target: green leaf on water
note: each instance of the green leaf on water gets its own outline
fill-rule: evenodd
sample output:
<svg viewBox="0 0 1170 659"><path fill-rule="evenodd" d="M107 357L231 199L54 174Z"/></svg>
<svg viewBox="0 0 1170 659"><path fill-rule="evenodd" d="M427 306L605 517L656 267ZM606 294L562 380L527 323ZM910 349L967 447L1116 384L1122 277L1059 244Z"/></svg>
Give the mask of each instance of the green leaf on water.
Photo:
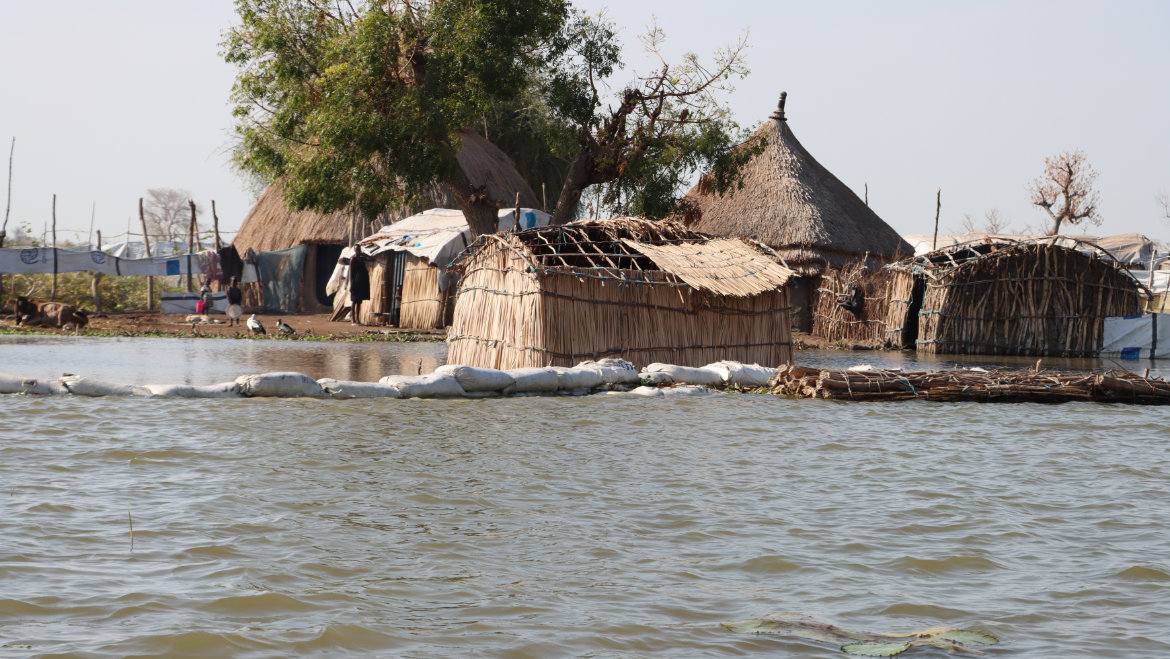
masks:
<svg viewBox="0 0 1170 659"><path fill-rule="evenodd" d="M903 652L912 647L910 642L893 643L889 642L864 642L845 645L841 647L841 651L851 654L865 656L893 656Z"/></svg>
<svg viewBox="0 0 1170 659"><path fill-rule="evenodd" d="M937 635L935 638L948 640L958 643L984 645L993 645L998 643L998 639L992 635L982 632L957 629L951 629Z"/></svg>

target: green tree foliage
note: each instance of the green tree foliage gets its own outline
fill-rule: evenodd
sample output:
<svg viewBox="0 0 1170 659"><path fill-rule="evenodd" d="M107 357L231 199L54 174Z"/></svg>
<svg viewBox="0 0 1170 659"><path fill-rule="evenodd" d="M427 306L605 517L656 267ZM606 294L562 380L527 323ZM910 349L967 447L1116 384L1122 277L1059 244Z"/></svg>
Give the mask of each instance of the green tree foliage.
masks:
<svg viewBox="0 0 1170 659"><path fill-rule="evenodd" d="M459 129L479 124L494 106L516 98L528 85L545 46L558 33L568 12L564 0L393 0L355 5L314 0L236 0L240 24L230 30L223 44L223 56L238 69L233 95L239 140L235 154L241 168L270 180L285 176L291 206L329 212L354 205L367 217L420 198L427 183L440 180L454 196L475 234L494 230L497 208L482 187L474 186L458 166Z"/></svg>
<svg viewBox="0 0 1170 659"><path fill-rule="evenodd" d="M622 53L611 23L605 17L575 13L550 47L550 64L538 74L539 86L552 113L567 126L575 146L553 220L554 224L573 220L582 192L591 185L601 186L601 202L610 212L659 218L684 212L681 188L698 173L706 172L714 189L721 194L739 183L739 170L765 146L746 142L749 134L739 128L717 96L730 90L730 80L748 74L743 55L747 40L743 39L715 55L713 66L705 66L695 54L687 54L679 65L667 63L659 51L666 35L655 25L640 39L648 52L655 54L660 66L654 73L639 77L620 89L613 104L608 103L606 82L620 65Z"/></svg>

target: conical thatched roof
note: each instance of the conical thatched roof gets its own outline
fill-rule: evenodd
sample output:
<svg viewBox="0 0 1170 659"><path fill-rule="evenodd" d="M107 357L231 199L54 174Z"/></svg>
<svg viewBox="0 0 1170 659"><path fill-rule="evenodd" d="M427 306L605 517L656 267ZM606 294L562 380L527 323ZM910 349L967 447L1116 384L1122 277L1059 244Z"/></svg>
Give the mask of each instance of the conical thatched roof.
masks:
<svg viewBox="0 0 1170 659"><path fill-rule="evenodd" d="M783 107L786 94L781 97L780 106L754 135L767 141L765 149L745 167L742 188L720 197L710 189L710 181L702 180L688 192L687 199L695 204L688 216L690 229L717 235L747 237L757 240L775 249L791 268L803 274L818 274L826 263L838 266L861 260L868 254L871 262L886 262L914 254L912 248L845 185L812 157L796 138L787 123Z"/></svg>
<svg viewBox="0 0 1170 659"><path fill-rule="evenodd" d="M348 241L352 214L349 210L325 214L309 211L289 210L283 199L284 185L278 180L266 189L245 219L233 243L241 253L249 247L256 251L272 251L304 244L344 244ZM505 208L514 206L519 191L521 207L539 208L539 200L505 153L475 132L466 129L460 133L462 148L456 159L473 185L486 185L489 195ZM427 194L432 208L458 208L444 185L436 183L430 186ZM383 226L412 215L420 209L400 209L386 212L371 221L373 226ZM367 226L358 229L358 236L367 235Z"/></svg>

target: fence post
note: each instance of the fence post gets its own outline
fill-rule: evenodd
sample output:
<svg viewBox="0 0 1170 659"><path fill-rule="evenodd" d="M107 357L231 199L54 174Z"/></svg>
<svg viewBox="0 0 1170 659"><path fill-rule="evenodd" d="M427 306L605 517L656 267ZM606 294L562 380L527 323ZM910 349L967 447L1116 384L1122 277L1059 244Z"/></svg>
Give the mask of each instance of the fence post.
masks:
<svg viewBox="0 0 1170 659"><path fill-rule="evenodd" d="M143 234L146 257L151 259L151 251L149 243L149 238L144 214L143 203L143 198L139 198L139 213ZM154 283L153 276L147 276L147 311L153 311Z"/></svg>
<svg viewBox="0 0 1170 659"><path fill-rule="evenodd" d="M102 277L102 272L95 272L92 283L92 290L95 308L95 313L102 313L102 307L99 289L99 284ZM96 250L100 252L102 243L101 233L100 229L96 231L97 241Z"/></svg>

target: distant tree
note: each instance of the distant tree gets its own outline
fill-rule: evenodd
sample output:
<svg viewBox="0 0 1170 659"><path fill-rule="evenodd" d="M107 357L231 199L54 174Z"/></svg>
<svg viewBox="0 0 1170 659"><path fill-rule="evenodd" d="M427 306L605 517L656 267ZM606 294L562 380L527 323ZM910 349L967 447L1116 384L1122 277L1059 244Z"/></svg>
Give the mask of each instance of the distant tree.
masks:
<svg viewBox="0 0 1170 659"><path fill-rule="evenodd" d="M658 218L679 213L682 188L697 173L707 172L716 192L723 193L739 183L739 170L763 148L763 144L735 148L749 138L731 119L730 111L716 96L730 90L730 79L747 75L744 57L746 37L716 54L712 66L704 65L694 53L687 53L680 64L667 63L660 50L666 35L654 24L640 41L659 61L659 69L626 84L616 96L615 104L606 103L606 81L622 63L622 52L611 23L602 15L592 16L576 12L553 44L552 64L539 73L539 83L552 112L566 123L574 148L552 222L558 224L573 220L583 192L590 186L601 186L600 202L612 212Z"/></svg>
<svg viewBox="0 0 1170 659"><path fill-rule="evenodd" d="M153 188L148 190L143 202L143 209L148 231L154 240L187 242L191 217L189 202L193 197L189 190L166 188ZM202 213L202 209L196 204L196 218Z"/></svg>
<svg viewBox="0 0 1170 659"><path fill-rule="evenodd" d="M329 212L355 206L368 218L421 199L427 185L436 180L446 185L475 235L496 230L498 205L458 167L459 130L478 127L496 104L514 100L530 86L532 72L542 67L544 49L561 29L567 15L566 0L393 0L356 3L320 0L236 0L240 24L230 29L222 46L225 59L238 68L232 97L239 141L235 150L236 164L269 180L285 177L289 205Z"/></svg>
<svg viewBox="0 0 1170 659"><path fill-rule="evenodd" d="M1002 215L998 209L993 208L985 211L982 223L978 223L971 214L964 214L964 218L960 225L961 232L966 233L982 233L997 234L1012 231L1008 226L1008 222Z"/></svg>
<svg viewBox="0 0 1170 659"><path fill-rule="evenodd" d="M1047 235L1057 235L1063 225L1084 223L1100 225L1102 220L1098 213L1099 195L1093 186L1098 175L1088 162L1084 153L1078 149L1045 159L1044 173L1030 185L1032 203L1046 211L1053 223Z"/></svg>
<svg viewBox="0 0 1170 659"><path fill-rule="evenodd" d="M1163 219L1170 221L1170 195L1164 192L1162 192L1155 196L1156 200L1161 207Z"/></svg>

